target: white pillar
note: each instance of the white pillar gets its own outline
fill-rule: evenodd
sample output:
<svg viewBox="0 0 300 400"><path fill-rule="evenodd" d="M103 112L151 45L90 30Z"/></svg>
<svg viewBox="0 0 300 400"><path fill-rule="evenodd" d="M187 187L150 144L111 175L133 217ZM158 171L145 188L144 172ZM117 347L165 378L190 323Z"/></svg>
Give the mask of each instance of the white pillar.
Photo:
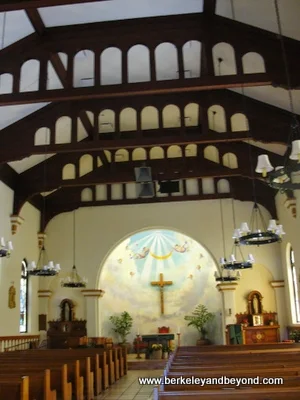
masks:
<svg viewBox="0 0 300 400"><path fill-rule="evenodd" d="M105 291L98 289L85 289L81 291L85 298L86 309L85 316L87 323L87 333L88 337L97 337L101 336L99 330L99 298L104 296Z"/></svg>
<svg viewBox="0 0 300 400"><path fill-rule="evenodd" d="M278 323L280 326L280 336L281 340L286 339L288 339L286 325L287 327L287 307L284 286L285 288L284 280L277 280L275 281L271 281L270 283L271 287L275 289L275 294L277 313Z"/></svg>
<svg viewBox="0 0 300 400"><path fill-rule="evenodd" d="M235 291L237 287L238 283L236 282L230 282L226 283L219 283L217 286L218 290L220 291L222 295L223 315L223 337L224 343L226 343L226 339L225 330L227 325L232 324L236 324L236 310Z"/></svg>
<svg viewBox="0 0 300 400"><path fill-rule="evenodd" d="M45 324L46 324L45 328L46 332L48 329L47 322L48 322L49 308L49 300L52 294L52 291L50 290L38 290L39 308L38 307L39 313L39 318L41 319L45 319ZM40 317L40 316L44 316L45 317Z"/></svg>

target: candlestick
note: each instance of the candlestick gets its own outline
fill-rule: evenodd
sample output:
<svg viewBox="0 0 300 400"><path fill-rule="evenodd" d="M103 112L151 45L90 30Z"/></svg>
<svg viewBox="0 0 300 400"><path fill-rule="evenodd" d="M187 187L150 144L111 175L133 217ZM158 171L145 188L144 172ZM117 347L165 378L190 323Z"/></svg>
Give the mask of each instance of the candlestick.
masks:
<svg viewBox="0 0 300 400"><path fill-rule="evenodd" d="M137 356L136 359L141 359L142 357L140 355L140 338L139 334L137 334L136 343Z"/></svg>
<svg viewBox="0 0 300 400"><path fill-rule="evenodd" d="M181 327L177 326L177 334L180 334L180 328Z"/></svg>

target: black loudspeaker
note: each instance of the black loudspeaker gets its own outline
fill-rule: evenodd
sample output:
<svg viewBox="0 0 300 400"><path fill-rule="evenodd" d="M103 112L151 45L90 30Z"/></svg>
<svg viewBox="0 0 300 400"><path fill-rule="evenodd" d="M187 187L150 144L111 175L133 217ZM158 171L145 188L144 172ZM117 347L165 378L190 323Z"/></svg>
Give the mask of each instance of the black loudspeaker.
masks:
<svg viewBox="0 0 300 400"><path fill-rule="evenodd" d="M151 168L149 167L136 167L135 169L134 167L135 178L136 182L140 183L145 182L150 182L152 181L152 177Z"/></svg>
<svg viewBox="0 0 300 400"><path fill-rule="evenodd" d="M143 183L138 183L136 184L137 196L139 198L151 198L155 196L154 185L152 182L145 182Z"/></svg>
<svg viewBox="0 0 300 400"><path fill-rule="evenodd" d="M159 182L160 187L159 192L162 193L168 193L166 194L176 193L180 192L179 181L161 181L163 182Z"/></svg>

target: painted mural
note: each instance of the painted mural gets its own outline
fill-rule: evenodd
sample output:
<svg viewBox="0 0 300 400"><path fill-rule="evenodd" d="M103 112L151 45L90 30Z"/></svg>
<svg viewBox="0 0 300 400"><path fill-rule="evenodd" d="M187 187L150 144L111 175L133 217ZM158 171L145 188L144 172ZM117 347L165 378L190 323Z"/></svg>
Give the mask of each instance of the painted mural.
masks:
<svg viewBox="0 0 300 400"><path fill-rule="evenodd" d="M152 229L137 233L124 241L115 248L107 259L102 269L100 280L100 288L105 290L106 294L101 300L100 333L106 336L112 336L111 326L108 320L108 316L127 310L134 319L132 338L137 334L156 333L159 326L168 326L174 334L180 329L183 344L194 344L198 334L191 328L187 328L183 317L190 313L198 303L203 303L216 315L211 334L216 343L222 343L221 312L221 298L214 279L215 263L205 248L192 239L178 232L160 229ZM163 288L163 300L160 291L161 280L168 283ZM162 302L164 310L162 315Z"/></svg>

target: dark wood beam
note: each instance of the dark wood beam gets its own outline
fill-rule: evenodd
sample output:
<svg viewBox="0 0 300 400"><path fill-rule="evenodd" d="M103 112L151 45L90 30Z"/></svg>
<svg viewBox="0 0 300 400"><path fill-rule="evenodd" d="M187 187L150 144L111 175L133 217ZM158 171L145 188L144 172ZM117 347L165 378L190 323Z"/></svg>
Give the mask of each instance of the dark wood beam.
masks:
<svg viewBox="0 0 300 400"><path fill-rule="evenodd" d="M36 9L32 8L32 9L25 10L26 12L27 17L28 17L34 29L38 34L40 36L42 36L45 32L46 27L45 26L39 13Z"/></svg>
<svg viewBox="0 0 300 400"><path fill-rule="evenodd" d="M230 193L223 194L219 193L209 194L204 194L200 192L198 195L187 195L159 197L144 199L140 198L136 199L104 200L81 201L81 197L82 187L68 187L62 188L46 197L47 204L44 229L48 222L55 216L65 212L69 212L80 207L119 206L117 205L140 204L146 204L172 202L208 200L233 197L234 199L242 201L254 201L251 179L247 178L237 177L232 177L230 180ZM276 219L275 191L263 183L258 181L256 187L258 195L256 199L258 203L265 207L270 213L272 217ZM107 189L111 188L108 184Z"/></svg>
<svg viewBox="0 0 300 400"><path fill-rule="evenodd" d="M114 139L112 135L104 135L111 137L103 139L99 133L97 141L85 140L78 142L62 144L52 144L45 146L40 146L28 145L14 150L14 154L8 154L0 148L0 162L7 162L24 158L30 155L47 154L58 153L56 154L71 153L93 153L98 152L103 164L107 164L108 162L103 150L111 150L115 151L119 149L149 148L157 146L168 147L172 145L205 144L205 145L230 142L238 142L251 139L251 132L224 133L219 133L212 131L206 134L201 133L199 128L194 128L184 129L185 135L180 135L183 129L173 129L174 135L172 136L164 134L169 130L158 129L147 131L143 131L143 135L137 135L136 131L130 132L126 132L127 139ZM152 134L148 138L147 134Z"/></svg>
<svg viewBox="0 0 300 400"><path fill-rule="evenodd" d="M135 182L134 167L141 167L142 161L131 161L114 163L111 168L99 167L89 173L77 178L64 180L62 178L62 170L57 168L58 166L54 169L49 166L47 168L34 168L30 171L23 173L17 190L14 199L14 214L18 214L23 204L36 194L43 192L47 192L65 187L82 186L80 187L95 186L101 184L124 183ZM237 169L232 169L200 157L189 157L185 159L180 158L147 160L147 166L151 167L153 181L186 179L210 177L218 177L251 176L248 163ZM53 161L50 159L45 163ZM41 172L46 171L46 175Z"/></svg>
<svg viewBox="0 0 300 400"><path fill-rule="evenodd" d="M216 10L216 6L217 0L204 0L203 7L203 13L206 15L214 15Z"/></svg>
<svg viewBox="0 0 300 400"><path fill-rule="evenodd" d="M110 0L0 0L0 12L20 10L27 9L33 9L47 7L51 7L65 5L70 5L75 4L95 2L106 1L112 1Z"/></svg>
<svg viewBox="0 0 300 400"><path fill-rule="evenodd" d="M60 101L71 101L89 99L104 99L125 97L132 96L145 96L175 93L182 93L203 91L220 89L233 88L263 86L268 86L272 84L271 78L265 73L256 73L258 74L220 76L173 80L126 84L119 85L101 86L101 90L97 87L83 88L60 89L8 94L0 95L1 106Z"/></svg>

